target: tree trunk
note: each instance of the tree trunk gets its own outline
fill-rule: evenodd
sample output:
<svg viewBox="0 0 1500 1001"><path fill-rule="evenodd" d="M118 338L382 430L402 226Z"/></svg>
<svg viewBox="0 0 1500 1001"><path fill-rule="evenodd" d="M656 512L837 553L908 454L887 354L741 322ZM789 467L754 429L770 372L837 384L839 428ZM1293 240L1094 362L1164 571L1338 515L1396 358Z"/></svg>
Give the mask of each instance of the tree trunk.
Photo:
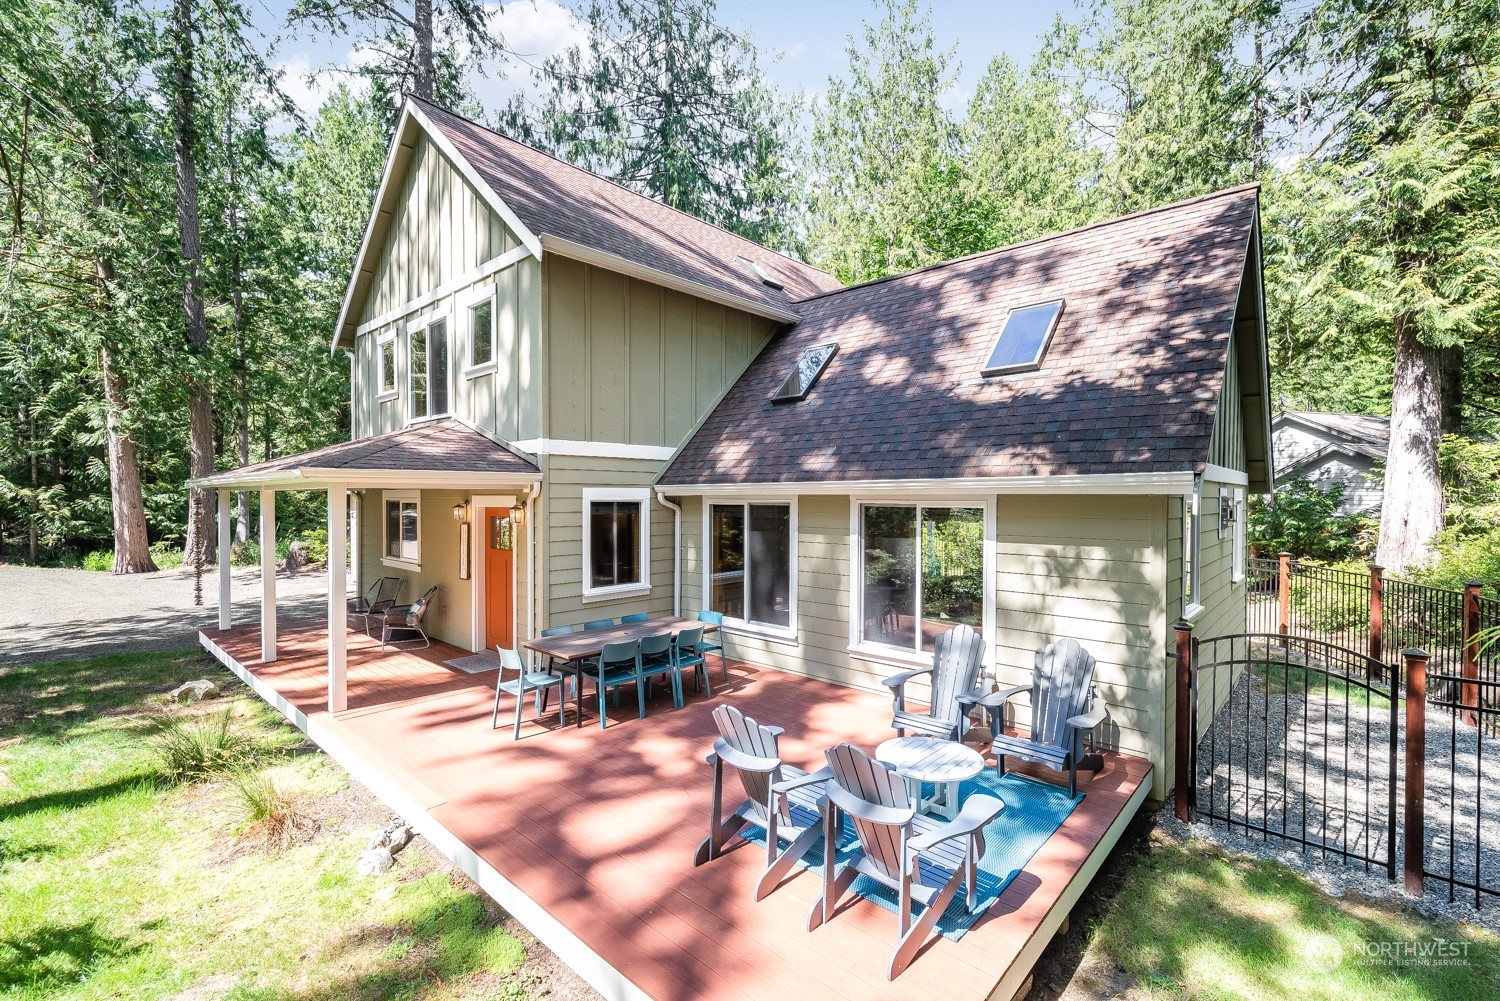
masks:
<svg viewBox="0 0 1500 1001"><path fill-rule="evenodd" d="M1465 351L1463 343L1441 349L1442 381L1442 416L1441 431L1444 435L1461 433L1462 428L1464 398L1463 387L1463 374Z"/></svg>
<svg viewBox="0 0 1500 1001"><path fill-rule="evenodd" d="M123 428L120 416L128 405L125 376L113 367L107 343L100 351L101 374L106 405L107 452L114 537L113 574L152 572L158 569L150 552L138 458L135 444L129 432ZM100 262L99 269L101 279L105 279L110 270L107 262Z"/></svg>
<svg viewBox="0 0 1500 1001"><path fill-rule="evenodd" d="M414 0L414 26L415 60L413 85L415 96L430 102L434 99L436 74L434 58L433 17L432 0Z"/></svg>
<svg viewBox="0 0 1500 1001"><path fill-rule="evenodd" d="M202 371L207 352L207 331L202 294L202 257L195 155L195 129L194 32L192 0L174 0L173 100L176 201L180 254L184 268L183 295L186 339L198 371L190 373L189 426L190 477L197 479L212 474L214 466L212 407L206 373ZM187 564L213 564L216 539L208 489L190 488L188 500L188 518L184 557Z"/></svg>
<svg viewBox="0 0 1500 1001"><path fill-rule="evenodd" d="M1384 500L1376 562L1390 573L1399 574L1432 558L1432 539L1442 527L1443 501L1437 449L1442 427L1442 351L1420 342L1412 313L1399 314L1395 323L1395 354L1390 442L1385 474Z"/></svg>

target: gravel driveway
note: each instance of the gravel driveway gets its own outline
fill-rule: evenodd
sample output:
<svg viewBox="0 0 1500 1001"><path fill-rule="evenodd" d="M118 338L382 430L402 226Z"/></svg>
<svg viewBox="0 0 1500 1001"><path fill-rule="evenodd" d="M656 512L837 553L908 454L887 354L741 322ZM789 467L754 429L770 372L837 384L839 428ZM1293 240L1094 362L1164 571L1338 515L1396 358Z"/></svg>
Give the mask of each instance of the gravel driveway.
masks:
<svg viewBox="0 0 1500 1001"><path fill-rule="evenodd" d="M217 624L217 573L212 570L203 573L203 606L193 604L194 581L191 569L167 570L149 574L124 575L69 569L23 567L0 564L0 666L50 659L73 659L120 652L178 649L195 645L198 629ZM326 576L315 571L296 575L278 574L277 590L279 618L281 622L325 616ZM238 569L233 573L232 604L235 623L258 620L261 577L258 567Z"/></svg>

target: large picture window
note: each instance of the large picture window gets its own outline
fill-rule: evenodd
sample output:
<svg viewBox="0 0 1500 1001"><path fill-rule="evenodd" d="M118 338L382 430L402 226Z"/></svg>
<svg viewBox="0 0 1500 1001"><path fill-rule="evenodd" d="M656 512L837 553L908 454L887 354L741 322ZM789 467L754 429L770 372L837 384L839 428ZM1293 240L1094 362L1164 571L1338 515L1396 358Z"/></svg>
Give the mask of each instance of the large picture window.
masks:
<svg viewBox="0 0 1500 1001"><path fill-rule="evenodd" d="M447 319L439 318L425 325L412 328L409 333L408 381L409 385L410 417L415 420L444 415L449 412L449 344Z"/></svg>
<svg viewBox="0 0 1500 1001"><path fill-rule="evenodd" d="M386 492L384 496L384 544L383 553L384 559L417 564L420 560L420 511L418 494Z"/></svg>
<svg viewBox="0 0 1500 1001"><path fill-rule="evenodd" d="M933 650L937 636L962 623L982 630L984 618L984 577L985 513L982 507L940 507L867 505L861 508L861 532L863 541L862 610L862 641L919 653Z"/></svg>
<svg viewBox="0 0 1500 1001"><path fill-rule="evenodd" d="M601 490L585 489L583 500L584 593L586 597L635 593L649 588L648 541L649 537L648 492L643 490Z"/></svg>
<svg viewBox="0 0 1500 1001"><path fill-rule="evenodd" d="M709 607L733 620L785 629L791 626L793 591L792 517L790 504L733 504L710 504L709 516L711 540Z"/></svg>

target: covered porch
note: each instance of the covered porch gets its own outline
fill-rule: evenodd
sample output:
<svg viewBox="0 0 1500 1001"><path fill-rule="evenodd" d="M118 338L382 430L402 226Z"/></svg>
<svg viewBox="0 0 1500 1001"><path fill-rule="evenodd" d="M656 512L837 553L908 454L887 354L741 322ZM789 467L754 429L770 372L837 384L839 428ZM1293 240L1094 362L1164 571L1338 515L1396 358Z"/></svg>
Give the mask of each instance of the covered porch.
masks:
<svg viewBox="0 0 1500 1001"><path fill-rule="evenodd" d="M732 661L728 684L720 684L715 661L713 699L691 698L682 710L658 699L643 720L627 714L606 728L558 726L555 717L525 724L520 741L489 725L494 674L466 675L443 664L465 651L439 643L426 650L385 652L353 632L345 644L343 705L330 712L326 654L328 630L313 626L285 630L273 661L263 657L263 634L254 624L203 631L201 644L461 866L485 890L608 999L816 998L1010 1001L1147 795L1151 764L1135 756L1106 752L1103 770L1083 787L1085 798L1026 865L985 917L958 941L934 938L896 982L885 981L885 965L896 938L896 915L858 898L813 934L805 930L808 910L820 887L816 876L800 871L758 904L752 897L762 851L744 844L704 867L692 867L693 851L706 832L711 784L704 758L716 733L710 710L721 702L787 730L782 745L786 761L815 766L825 748L845 740L870 748L890 735L891 702L884 696ZM329 623L345 634L342 608Z"/></svg>
<svg viewBox="0 0 1500 1001"><path fill-rule="evenodd" d="M289 640L279 630L276 587L278 492L315 491L327 495L327 627L318 640L325 665L321 687L329 712L351 709L348 675L351 635L345 627L349 598L361 596L378 577L387 576L400 583L398 604L411 604L430 588L437 589L423 628L446 642L450 658L525 636L533 619L534 569L532 517L542 473L529 457L451 417L216 474L192 482L217 492L219 563L219 631L233 630L230 561L232 498L240 490L258 493L258 532L262 587L257 635L261 665L277 664ZM304 668L310 635L298 629L292 654ZM386 671L398 674L411 657L391 661ZM491 541L486 512L500 519ZM503 560L491 559L490 548L502 549Z"/></svg>

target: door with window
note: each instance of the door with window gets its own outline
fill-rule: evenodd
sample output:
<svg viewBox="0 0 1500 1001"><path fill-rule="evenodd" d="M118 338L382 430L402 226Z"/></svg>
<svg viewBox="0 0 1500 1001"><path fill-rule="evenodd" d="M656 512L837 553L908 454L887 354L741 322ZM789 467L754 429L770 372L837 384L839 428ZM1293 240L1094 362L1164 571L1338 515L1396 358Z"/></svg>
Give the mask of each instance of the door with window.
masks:
<svg viewBox="0 0 1500 1001"><path fill-rule="evenodd" d="M486 646L491 649L498 647L514 648L514 527L510 508L491 508L484 508Z"/></svg>

